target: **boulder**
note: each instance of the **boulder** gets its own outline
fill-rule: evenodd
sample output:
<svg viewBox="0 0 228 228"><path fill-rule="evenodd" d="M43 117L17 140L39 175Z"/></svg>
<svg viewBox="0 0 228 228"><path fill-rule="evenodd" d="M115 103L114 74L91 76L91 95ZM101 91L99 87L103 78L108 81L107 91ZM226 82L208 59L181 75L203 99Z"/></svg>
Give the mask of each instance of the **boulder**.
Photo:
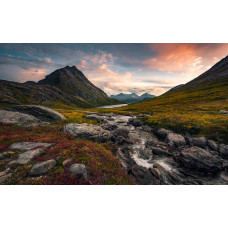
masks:
<svg viewBox="0 0 228 228"><path fill-rule="evenodd" d="M103 116L96 114L89 114L91 115L87 115L83 118L99 121L97 122L104 121L105 120L105 116Z"/></svg>
<svg viewBox="0 0 228 228"><path fill-rule="evenodd" d="M218 150L218 146L217 143L212 140L208 140L207 143L210 149L217 151Z"/></svg>
<svg viewBox="0 0 228 228"><path fill-rule="evenodd" d="M191 137L193 138L189 138L189 142L191 146L195 146L200 147L204 149L207 145L207 140L203 137Z"/></svg>
<svg viewBox="0 0 228 228"><path fill-rule="evenodd" d="M222 168L223 167L222 164L221 160L220 160L214 156L209 152L201 148L195 146L193 147L192 147L182 150L179 157L178 156L178 161L187 168L195 170L200 170L204 172L210 173L214 173L219 172Z"/></svg>
<svg viewBox="0 0 228 228"><path fill-rule="evenodd" d="M185 138L181 135L173 133L168 133L166 138L166 142L169 143L173 143L176 147L185 146L186 144Z"/></svg>
<svg viewBox="0 0 228 228"><path fill-rule="evenodd" d="M74 136L84 138L101 142L105 142L110 140L111 139L111 135L109 131L105 130L101 127L96 125L88 124L77 124L69 123L71 124L66 124L63 129L66 133L74 135Z"/></svg>
<svg viewBox="0 0 228 228"><path fill-rule="evenodd" d="M41 162L38 162L32 166L32 167L29 173L30 176L38 176L46 174L50 170L56 165L56 161L53 159L45 161Z"/></svg>
<svg viewBox="0 0 228 228"><path fill-rule="evenodd" d="M173 133L171 132L173 131L162 128L159 128L161 129L158 129L157 134L160 138L165 139L169 133Z"/></svg>
<svg viewBox="0 0 228 228"><path fill-rule="evenodd" d="M41 121L51 123L60 121L66 119L63 115L56 111L52 109L46 107L34 105L14 105L16 106L11 106L5 109L5 110L10 111L22 113L27 114L33 116Z"/></svg>
<svg viewBox="0 0 228 228"><path fill-rule="evenodd" d="M135 118L129 118L128 120L128 124L130 124L136 127L139 127L143 125L143 124L139 119Z"/></svg>
<svg viewBox="0 0 228 228"><path fill-rule="evenodd" d="M220 144L219 147L219 152L221 156L222 157L226 159L228 159L228 145L222 144Z"/></svg>
<svg viewBox="0 0 228 228"><path fill-rule="evenodd" d="M32 159L37 156L39 156L45 153L43 149L36 149L34 150L30 150L26 152L19 154L19 155L18 159L14 160L9 163L9 165L11 165L15 163L22 164L27 164Z"/></svg>
<svg viewBox="0 0 228 228"><path fill-rule="evenodd" d="M87 171L84 164L74 164L72 165L71 165L70 169L69 169L71 173L72 173L74 177L77 177L78 175L82 175L86 181L87 179Z"/></svg>
<svg viewBox="0 0 228 228"><path fill-rule="evenodd" d="M15 150L23 151L26 150L31 150L35 148L42 147L49 147L55 145L52 143L44 143L28 142L21 142L19 143L15 143L11 144L10 149Z"/></svg>
<svg viewBox="0 0 228 228"><path fill-rule="evenodd" d="M10 111L0 110L0 123L11 125L17 125L25 127L36 127L48 125L50 123L44 122L31 115L26 114L18 112L14 112Z"/></svg>

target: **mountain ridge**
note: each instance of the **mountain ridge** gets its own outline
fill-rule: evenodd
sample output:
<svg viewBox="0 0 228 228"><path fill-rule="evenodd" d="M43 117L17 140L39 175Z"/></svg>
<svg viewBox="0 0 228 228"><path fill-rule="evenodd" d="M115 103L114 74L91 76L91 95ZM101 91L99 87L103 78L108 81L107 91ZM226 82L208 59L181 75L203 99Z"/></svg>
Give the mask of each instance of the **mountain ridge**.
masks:
<svg viewBox="0 0 228 228"><path fill-rule="evenodd" d="M118 104L119 102L115 100L108 97L106 93L91 83L86 77L83 73L74 66L66 66L66 67L58 69L54 71L48 75L43 79L37 82L29 81L24 83L12 82L4 80L0 80L0 105L5 106L11 104L34 104L53 105L60 104L66 105L86 108L99 106L106 105Z"/></svg>
<svg viewBox="0 0 228 228"><path fill-rule="evenodd" d="M155 97L155 96L148 93L145 93L140 96L135 93L127 94L121 93L116 95L112 95L109 97L123 102L130 103L135 103L150 99Z"/></svg>

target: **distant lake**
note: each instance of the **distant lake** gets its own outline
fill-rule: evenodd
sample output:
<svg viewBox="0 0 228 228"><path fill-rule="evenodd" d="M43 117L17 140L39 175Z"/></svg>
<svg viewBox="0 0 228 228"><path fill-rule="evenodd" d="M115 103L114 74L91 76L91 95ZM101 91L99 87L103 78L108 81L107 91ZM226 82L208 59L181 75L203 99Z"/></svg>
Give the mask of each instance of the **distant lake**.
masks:
<svg viewBox="0 0 228 228"><path fill-rule="evenodd" d="M120 104L116 105L111 105L96 107L97 108L106 108L104 109L112 108L116 108L128 105L129 104Z"/></svg>

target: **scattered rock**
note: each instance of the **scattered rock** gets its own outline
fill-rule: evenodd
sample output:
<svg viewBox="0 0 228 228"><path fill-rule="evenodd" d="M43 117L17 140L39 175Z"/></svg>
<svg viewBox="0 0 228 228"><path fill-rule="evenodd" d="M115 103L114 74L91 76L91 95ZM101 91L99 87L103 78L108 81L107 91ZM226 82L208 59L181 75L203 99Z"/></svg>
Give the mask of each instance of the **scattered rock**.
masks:
<svg viewBox="0 0 228 228"><path fill-rule="evenodd" d="M56 161L54 159L50 159L52 160L49 160L41 162L37 162L37 163L33 165L29 173L31 177L32 176L38 176L46 174L50 170L56 165Z"/></svg>
<svg viewBox="0 0 228 228"><path fill-rule="evenodd" d="M192 137L194 138L189 138L189 142L191 146L195 146L200 147L204 149L207 145L207 140L203 137Z"/></svg>
<svg viewBox="0 0 228 228"><path fill-rule="evenodd" d="M199 170L210 173L210 172L213 173L219 172L222 168L222 162L210 153L207 151L201 148L195 146L193 147L192 147L182 150L178 159L181 164L190 169Z"/></svg>
<svg viewBox="0 0 228 228"><path fill-rule="evenodd" d="M63 166L65 166L73 160L70 158L67 159L63 161Z"/></svg>
<svg viewBox="0 0 228 228"><path fill-rule="evenodd" d="M70 170L69 168L70 172L74 175L73 176L77 177L77 175L82 175L86 181L87 179L87 171L84 164L73 164L72 166L71 164Z"/></svg>
<svg viewBox="0 0 228 228"><path fill-rule="evenodd" d="M160 138L165 139L169 133L173 133L171 132L173 131L162 128L159 128L161 129L158 129L157 134Z"/></svg>
<svg viewBox="0 0 228 228"><path fill-rule="evenodd" d="M228 115L228 111L224 110L222 110L219 111L221 114Z"/></svg>
<svg viewBox="0 0 228 228"><path fill-rule="evenodd" d="M63 115L56 111L52 109L46 107L34 105L14 105L16 106L11 106L5 109L5 110L10 111L22 113L30 115L42 121L51 123L60 121L66 119Z"/></svg>
<svg viewBox="0 0 228 228"><path fill-rule="evenodd" d="M75 124L71 123L66 125L65 125L63 130L64 130L66 133L71 134L77 137L85 138L101 142L105 142L110 140L111 139L111 135L110 131L105 130L101 127L96 125L88 124Z"/></svg>
<svg viewBox="0 0 228 228"><path fill-rule="evenodd" d="M168 133L167 137L166 138L166 142L169 143L175 143L173 144L177 147L181 146L185 146L186 144L185 138L181 135L173 133Z"/></svg>
<svg viewBox="0 0 228 228"><path fill-rule="evenodd" d="M29 150L39 147L49 147L55 145L52 143L44 143L28 142L21 142L19 143L15 143L11 144L10 149L14 150L18 150L22 151L25 150Z"/></svg>
<svg viewBox="0 0 228 228"><path fill-rule="evenodd" d="M34 150L30 150L26 152L19 154L19 155L18 159L12 161L8 164L11 165L16 163L21 164L27 164L32 159L37 156L39 156L45 153L43 149L36 149Z"/></svg>
<svg viewBox="0 0 228 228"><path fill-rule="evenodd" d="M6 159L6 158L10 157L10 154L7 152L2 152L4 153L0 153L0 160Z"/></svg>
<svg viewBox="0 0 228 228"><path fill-rule="evenodd" d="M226 158L227 160L228 156L228 145L222 144L219 145L219 150L221 157Z"/></svg>
<svg viewBox="0 0 228 228"><path fill-rule="evenodd" d="M25 127L36 127L48 125L49 123L41 121L33 116L18 112L14 112L10 111L0 110L0 123L11 125L19 125Z"/></svg>
<svg viewBox="0 0 228 228"><path fill-rule="evenodd" d="M218 146L217 143L212 140L208 140L207 143L209 147L213 150L217 151L218 150Z"/></svg>
<svg viewBox="0 0 228 228"><path fill-rule="evenodd" d="M87 115L83 118L99 121L97 122L102 121L106 118L103 116L101 116L97 114L89 114L91 115Z"/></svg>

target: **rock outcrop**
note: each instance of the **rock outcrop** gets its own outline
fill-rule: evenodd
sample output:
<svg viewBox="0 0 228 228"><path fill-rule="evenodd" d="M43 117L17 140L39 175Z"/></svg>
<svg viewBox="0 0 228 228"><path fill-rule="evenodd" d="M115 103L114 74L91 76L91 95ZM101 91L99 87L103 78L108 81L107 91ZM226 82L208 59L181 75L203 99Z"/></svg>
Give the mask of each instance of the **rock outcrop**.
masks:
<svg viewBox="0 0 228 228"><path fill-rule="evenodd" d="M222 164L221 160L217 158L207 151L201 148L195 146L193 147L192 147L182 150L178 159L180 163L184 165L187 168L201 171L209 173L216 173L222 170L223 167Z"/></svg>
<svg viewBox="0 0 228 228"><path fill-rule="evenodd" d="M46 122L52 123L67 119L62 115L62 114L54 110L43 106L31 105L18 105L14 106L11 106L5 109L5 110L14 112L18 112L33 116L41 121Z"/></svg>
<svg viewBox="0 0 228 228"><path fill-rule="evenodd" d="M18 112L7 111L5 110L0 110L0 123L6 124L9 125L17 125L25 127L36 127L48 125L50 123L44 122L42 121L33 116L26 114Z"/></svg>

